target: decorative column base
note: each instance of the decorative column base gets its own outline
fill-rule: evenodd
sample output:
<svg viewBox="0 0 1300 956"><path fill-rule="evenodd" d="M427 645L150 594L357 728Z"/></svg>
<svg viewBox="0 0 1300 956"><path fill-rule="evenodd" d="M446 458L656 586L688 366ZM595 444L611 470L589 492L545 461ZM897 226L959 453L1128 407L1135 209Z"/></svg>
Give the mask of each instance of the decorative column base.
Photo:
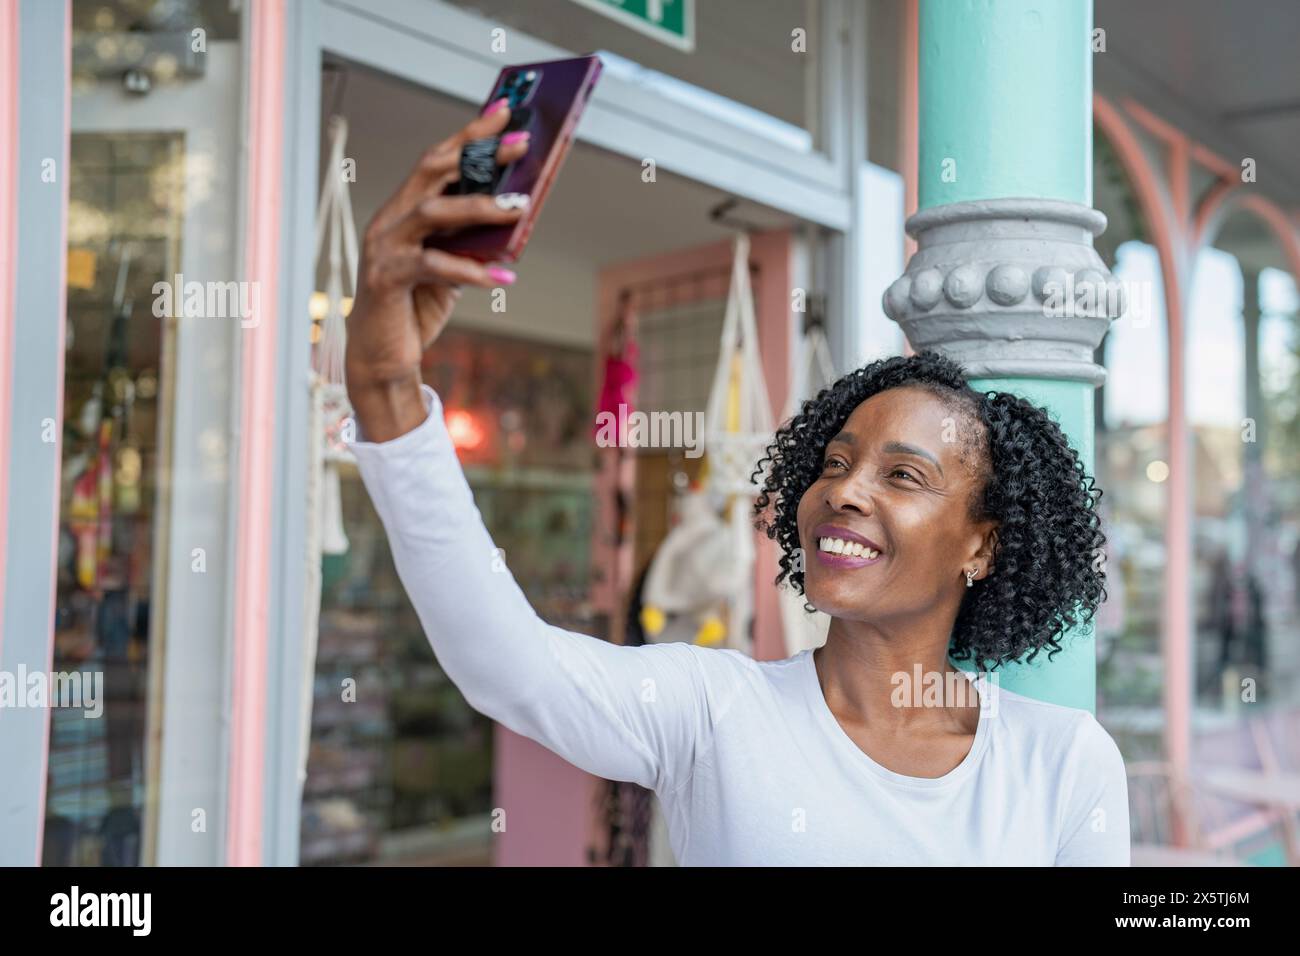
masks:
<svg viewBox="0 0 1300 956"><path fill-rule="evenodd" d="M887 289L882 302L886 314L901 325L914 350L937 349L963 365L970 378L1031 378L1079 381L1096 387L1105 380L1105 369L1094 362L1094 353L1112 321L1124 314L1127 299L1121 283L1112 277L1091 243L1106 227L1106 217L1098 211L1076 203L1045 199L995 199L955 203L928 208L910 217L905 229L919 244L903 275Z"/></svg>

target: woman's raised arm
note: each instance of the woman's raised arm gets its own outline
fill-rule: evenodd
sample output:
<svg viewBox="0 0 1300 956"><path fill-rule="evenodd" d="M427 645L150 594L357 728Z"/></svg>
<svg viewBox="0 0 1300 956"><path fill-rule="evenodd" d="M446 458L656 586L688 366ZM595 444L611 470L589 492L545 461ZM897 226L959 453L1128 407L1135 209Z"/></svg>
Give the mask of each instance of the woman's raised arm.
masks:
<svg viewBox="0 0 1300 956"><path fill-rule="evenodd" d="M421 381L419 360L445 326L463 284L487 288L511 283L511 272L423 246L423 238L438 229L515 221L524 211L518 196L500 204L487 195L444 195L445 187L457 176L462 145L502 132L511 113L502 100L457 133L426 152L408 178L376 214L365 231L355 304L348 318L346 377L360 439L352 445L365 483L386 528L400 576L441 665L472 706L590 772L667 792L686 783L698 751L710 741L718 698L706 671L724 672L716 652L681 644L624 647L549 625L537 616L490 540L445 427L439 396ZM496 159L503 164L519 159L529 147L524 134L501 138Z"/></svg>
<svg viewBox="0 0 1300 956"><path fill-rule="evenodd" d="M578 767L605 778L632 781L662 793L674 791L688 780L698 752L709 745L722 691L705 655L725 654L681 643L624 647L545 623L531 607L485 528L443 420L440 397L426 385L420 388L427 417L415 429L385 443L366 442L364 429L352 446L363 478L386 529L397 569L441 666L473 707L550 749Z"/></svg>

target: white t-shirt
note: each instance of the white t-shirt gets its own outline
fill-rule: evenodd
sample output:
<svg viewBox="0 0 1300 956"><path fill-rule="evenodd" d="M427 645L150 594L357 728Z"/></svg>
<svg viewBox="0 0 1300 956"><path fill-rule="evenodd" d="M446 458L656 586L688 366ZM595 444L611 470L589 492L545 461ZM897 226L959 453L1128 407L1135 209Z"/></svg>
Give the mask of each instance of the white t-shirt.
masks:
<svg viewBox="0 0 1300 956"><path fill-rule="evenodd" d="M742 653L679 643L621 646L545 623L533 610L486 531L446 428L439 396L423 385L426 421L389 443L353 442L362 477L388 533L396 567L442 668L474 708L595 775L653 788L661 803L675 859L683 865L1130 865L1126 774L1120 750L1090 712L1038 701L976 679L984 703L973 746L960 765L938 779L909 777L881 767L852 741L826 705L809 649L782 661L755 661Z"/></svg>

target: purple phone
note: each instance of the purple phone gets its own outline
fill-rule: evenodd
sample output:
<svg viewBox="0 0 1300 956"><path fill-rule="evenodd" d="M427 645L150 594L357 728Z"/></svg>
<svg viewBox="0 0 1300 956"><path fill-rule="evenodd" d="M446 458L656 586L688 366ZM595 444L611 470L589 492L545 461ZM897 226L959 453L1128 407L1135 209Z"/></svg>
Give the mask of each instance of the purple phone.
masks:
<svg viewBox="0 0 1300 956"><path fill-rule="evenodd" d="M503 69L483 107L505 97L513 114L503 134L524 128L531 133L529 150L519 161L498 167L480 182L468 183L462 180L450 185L444 194L463 194L468 192L525 193L530 196L529 210L521 219L510 225L475 226L460 230L436 233L426 238L423 245L483 261L515 262L522 252L548 192L568 152L575 128L603 67L597 55L513 66Z"/></svg>

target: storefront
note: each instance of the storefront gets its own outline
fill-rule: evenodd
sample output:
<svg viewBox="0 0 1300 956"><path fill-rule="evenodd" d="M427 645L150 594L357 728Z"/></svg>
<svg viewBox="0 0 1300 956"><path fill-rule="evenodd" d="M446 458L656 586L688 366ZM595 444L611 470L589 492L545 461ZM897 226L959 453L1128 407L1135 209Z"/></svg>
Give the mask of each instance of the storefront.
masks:
<svg viewBox="0 0 1300 956"><path fill-rule="evenodd" d="M690 37L667 41L571 0L541 6L401 0L380 5L341 2L148 4L73 1L66 21L54 5L10 4L25 46L69 50L68 64L23 62L12 82L66 88L67 117L21 115L23 162L67 152L66 175L21 204L20 289L66 296L67 329L28 327L20 290L17 349L44 359L16 367L12 421L61 421L60 460L29 455L14 424L8 493L32 496L28 513L9 512L9 540L47 541L37 527L58 517L52 542L10 561L4 663L104 673L104 721L56 709L49 730L6 713L5 757L45 769L26 791L6 793L5 862L120 864L243 864L619 862L609 839L612 803L630 799L472 711L438 668L395 574L381 527L353 467L339 466L344 551L324 556L315 662L303 651L309 578L302 557L314 518L306 503L312 294L322 287L313 227L333 115L348 119L354 217L361 226L426 144L464 124L501 66L600 49L608 67L504 309L470 294L426 366L426 379L444 395L481 512L518 581L547 621L620 640L630 591L668 526L673 497L700 465L677 450L642 450L628 470L610 466L590 439L590 421L616 318L635 312L641 353L639 407L703 407L714 370L736 229L747 229L763 366L775 415L787 400L809 307L824 321L842 368L902 347L897 328L880 314L880 292L901 269L902 177L866 162L865 10L825 0L759 16L731 2L695 9ZM752 652L784 657L778 606L760 585L775 576L775 554L759 539ZM305 686L315 698L306 734L298 706ZM633 495L632 520L614 518L615 501ZM855 268L868 241L878 243L868 271ZM509 812L509 829L493 829L496 809ZM67 247L66 286L54 267ZM54 621L39 594L55 592Z"/></svg>
<svg viewBox="0 0 1300 956"><path fill-rule="evenodd" d="M710 390L737 234L747 234L761 364L775 417L798 389L807 323L822 320L837 373L907 349L897 323L942 303L937 284L914 286L902 213L981 203L1008 202L1016 217L1060 227L1029 195L1069 204L1075 227L1110 220L1095 249L1130 296L1130 311L1067 362L978 360L984 379L1054 404L1105 488L1113 589L1092 634L1052 669L1012 671L1036 696L1104 712L1127 757L1162 785L1198 762L1271 760L1231 689L1257 681L1274 728L1285 728L1296 682L1298 370L1294 342L1300 187L1280 163L1253 177L1269 141L1201 104L1273 103L1286 79L1217 42L1238 24L1203 5L1189 34L1168 35L1159 5L1011 3L991 12L891 0L621 4L608 0L68 0L0 0L0 407L0 694L20 676L86 675L81 708L22 703L0 711L0 794L0 864L642 863L647 795L596 780L471 710L439 669L397 579L383 531L353 465L337 463L338 499L322 508L311 390L318 296L328 283L315 229L334 116L347 120L348 193L360 228L425 146L466 122L502 66L599 50L607 68L506 298L468 293L424 370L441 395L483 518L521 586L546 620L615 641L628 638L641 575L701 463L674 447L613 456L590 439L606 363L632 317L640 350L638 408L698 411ZM770 542L757 537L750 654L787 656ZM1235 801L1207 840L1217 849L1268 841L1272 815ZM1157 84L1101 49L1107 37L1133 37L1194 95ZM1290 35L1272 12L1256 23L1259 43ZM982 315L948 291L957 319L982 324ZM1218 77L1259 76L1249 91ZM1087 34L1088 56L1063 39ZM1167 842L1187 841L1176 815Z"/></svg>

